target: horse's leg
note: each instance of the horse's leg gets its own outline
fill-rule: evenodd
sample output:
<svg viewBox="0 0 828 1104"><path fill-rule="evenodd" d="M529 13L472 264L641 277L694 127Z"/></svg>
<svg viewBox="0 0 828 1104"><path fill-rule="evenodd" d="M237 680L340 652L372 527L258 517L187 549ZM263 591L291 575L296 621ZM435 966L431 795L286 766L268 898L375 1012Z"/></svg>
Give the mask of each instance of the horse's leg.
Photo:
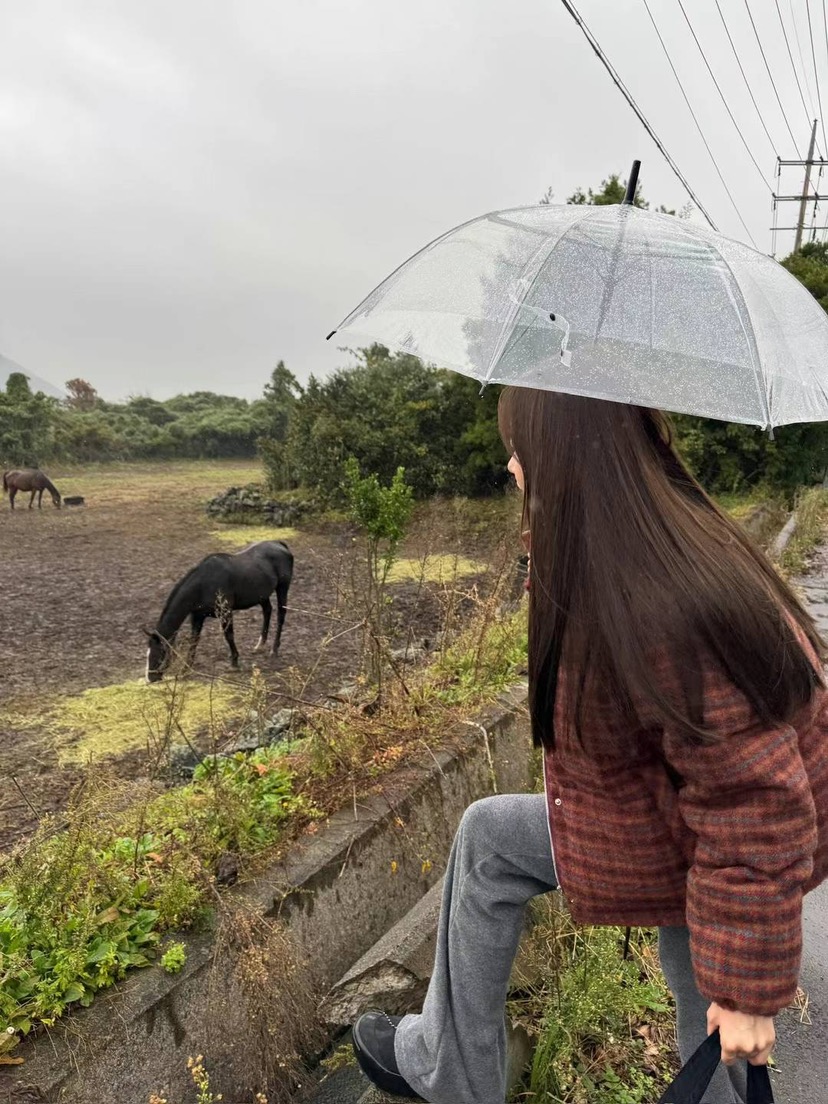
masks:
<svg viewBox="0 0 828 1104"><path fill-rule="evenodd" d="M272 603L268 597L261 604L263 618L260 638L253 651L258 651L263 648L267 640L272 612Z"/></svg>
<svg viewBox="0 0 828 1104"><path fill-rule="evenodd" d="M194 662L196 651L206 618L204 614L193 612L190 619L191 623L191 633L188 648L188 666L192 666Z"/></svg>
<svg viewBox="0 0 828 1104"><path fill-rule="evenodd" d="M38 508L42 510L42 505L43 489L40 489L38 496Z"/></svg>
<svg viewBox="0 0 828 1104"><path fill-rule="evenodd" d="M273 644L273 654L277 655L280 645L282 631L285 619L287 597L290 584L290 579L281 581L277 584L276 592L277 602L277 626Z"/></svg>
<svg viewBox="0 0 828 1104"><path fill-rule="evenodd" d="M13 510L15 509L15 500L17 493L17 488L12 485L9 489L10 509Z"/></svg>
<svg viewBox="0 0 828 1104"><path fill-rule="evenodd" d="M232 611L227 611L221 615L221 624L223 633L231 653L231 664L233 668L238 668L239 664L239 653L235 643Z"/></svg>
<svg viewBox="0 0 828 1104"><path fill-rule="evenodd" d="M34 499L37 492L33 490L31 493L30 497L29 510L32 510L33 508Z"/></svg>

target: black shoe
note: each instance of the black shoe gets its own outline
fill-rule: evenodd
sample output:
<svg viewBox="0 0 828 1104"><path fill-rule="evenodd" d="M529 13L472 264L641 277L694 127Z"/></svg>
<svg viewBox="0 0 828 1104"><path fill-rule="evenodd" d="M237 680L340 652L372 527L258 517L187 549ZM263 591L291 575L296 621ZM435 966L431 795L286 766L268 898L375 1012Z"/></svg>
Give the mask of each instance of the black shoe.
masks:
<svg viewBox="0 0 828 1104"><path fill-rule="evenodd" d="M400 1073L396 1060L394 1043L396 1031L402 1017L390 1016L380 1012L369 1012L361 1015L353 1026L353 1048L360 1067L371 1082L383 1091L392 1095L418 1100L424 1099L413 1090Z"/></svg>

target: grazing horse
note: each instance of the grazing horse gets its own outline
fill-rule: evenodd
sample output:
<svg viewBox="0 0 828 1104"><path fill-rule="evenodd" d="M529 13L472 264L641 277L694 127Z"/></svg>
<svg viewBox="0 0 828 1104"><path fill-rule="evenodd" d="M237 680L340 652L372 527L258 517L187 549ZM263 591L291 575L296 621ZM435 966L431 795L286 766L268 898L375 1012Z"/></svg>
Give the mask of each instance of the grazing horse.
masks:
<svg viewBox="0 0 828 1104"><path fill-rule="evenodd" d="M3 475L3 491L9 493L10 506L13 511L16 494L20 491L31 492L29 509L33 509L34 495L38 494L38 509L42 508L42 499L44 490L49 491L55 507L60 508L61 504L61 497L58 491L45 474L38 469L8 470Z"/></svg>
<svg viewBox="0 0 828 1104"><path fill-rule="evenodd" d="M234 641L233 611L261 606L263 617L261 634L255 650L264 646L267 639L272 611L270 597L275 590L277 601L277 627L272 649L275 656L279 647L285 616L286 602L293 571L293 555L283 541L261 541L235 554L220 553L207 556L176 584L170 594L155 629L149 633L146 676L148 682L159 682L169 664L176 634L188 616L191 622L189 658L192 663L205 619L218 617L231 654L232 667L237 668L239 654Z"/></svg>

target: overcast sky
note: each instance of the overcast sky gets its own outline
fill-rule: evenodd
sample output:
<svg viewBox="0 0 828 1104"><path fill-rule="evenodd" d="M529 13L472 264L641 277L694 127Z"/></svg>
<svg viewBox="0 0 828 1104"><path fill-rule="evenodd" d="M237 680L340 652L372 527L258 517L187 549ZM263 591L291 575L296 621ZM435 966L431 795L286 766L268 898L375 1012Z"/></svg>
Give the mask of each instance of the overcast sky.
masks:
<svg viewBox="0 0 828 1104"><path fill-rule="evenodd" d="M651 201L679 207L688 199L559 0L338 0L143 0L139 3L81 0L28 0L0 8L0 352L56 384L83 375L107 397L209 388L253 397L279 357L303 379L347 362L323 337L387 272L439 232L486 210L535 202L550 185L558 201L641 158L643 187ZM699 37L766 181L752 164L706 72L676 0L649 0L711 146L758 247L769 252L774 157L805 157L809 129L772 0L749 0L799 151L795 153L741 0L719 0L774 144L769 143L745 88L713 0L684 0ZM580 10L721 231L746 239L690 117L640 0L576 0ZM795 16L807 67L799 73L806 98L814 89L805 0L780 0L800 69L791 13ZM828 97L828 52L820 5L811 5L819 78ZM803 171L788 169L782 191L800 190ZM781 224L794 222L796 205L786 204Z"/></svg>

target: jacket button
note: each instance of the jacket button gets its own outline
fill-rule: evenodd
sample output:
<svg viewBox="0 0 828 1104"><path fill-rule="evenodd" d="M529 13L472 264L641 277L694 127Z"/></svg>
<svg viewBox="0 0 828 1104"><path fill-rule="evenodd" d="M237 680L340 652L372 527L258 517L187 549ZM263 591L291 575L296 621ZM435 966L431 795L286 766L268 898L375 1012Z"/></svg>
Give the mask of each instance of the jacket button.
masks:
<svg viewBox="0 0 828 1104"><path fill-rule="evenodd" d="M562 801L560 798L556 798L554 802L555 806L560 806L562 805Z"/></svg>

